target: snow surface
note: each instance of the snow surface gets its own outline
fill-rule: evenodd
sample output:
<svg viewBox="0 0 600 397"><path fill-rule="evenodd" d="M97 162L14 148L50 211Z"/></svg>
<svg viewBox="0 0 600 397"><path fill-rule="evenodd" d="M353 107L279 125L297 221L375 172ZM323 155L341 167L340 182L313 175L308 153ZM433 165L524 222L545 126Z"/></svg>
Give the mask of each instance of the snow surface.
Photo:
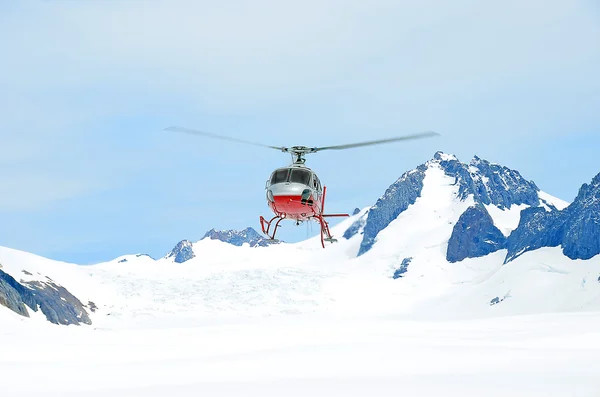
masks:
<svg viewBox="0 0 600 397"><path fill-rule="evenodd" d="M490 205L484 205L493 220L495 226L507 237L517 228L520 220L520 214L522 210L529 207L527 204L516 205L512 205L510 209L501 209L491 203Z"/></svg>
<svg viewBox="0 0 600 397"><path fill-rule="evenodd" d="M492 204L484 205L493 220L495 226L507 237L518 227L520 219L520 214L522 210L528 208L529 206L525 204L517 205L512 205L510 209L507 208L501 209ZM556 207L556 209L561 210L567 207L569 203L550 195L542 191L538 191L539 198ZM551 211L551 208L543 202L539 204L548 211Z"/></svg>
<svg viewBox="0 0 600 397"><path fill-rule="evenodd" d="M597 396L600 391L599 337L600 317L597 313L530 316L461 321L415 321L397 316L372 316L364 313L347 316L287 316L265 319L199 322L124 330L60 329L45 326L21 327L2 331L0 365L3 395L9 397L32 396L57 397L142 396L146 397L167 396L402 396Z"/></svg>
<svg viewBox="0 0 600 397"><path fill-rule="evenodd" d="M558 209L561 210L567 207L570 203L555 197L543 191L539 191L538 194L539 198L548 202L553 205Z"/></svg>
<svg viewBox="0 0 600 397"><path fill-rule="evenodd" d="M546 248L526 253L503 266L505 249L483 257L450 264L444 258L452 228L472 200L460 201L454 180L436 165L427 170L421 197L380 233L372 250L356 258L361 240L360 232L348 241L341 237L345 229L369 210L365 209L335 226L332 231L339 241L323 250L317 237L295 244L282 243L268 247L238 247L210 238L192 244L196 257L183 263L134 255L120 257L106 263L82 267L0 247L0 261L4 270L18 279L50 277L84 301L93 301L99 309L91 314L92 326L59 326L48 323L38 312L26 319L0 306L0 396L36 396L230 396L600 396L600 256L576 262L564 256L559 248ZM514 227L518 206L511 211L491 214L505 233ZM391 277L405 258L412 258L406 273L396 280Z"/></svg>

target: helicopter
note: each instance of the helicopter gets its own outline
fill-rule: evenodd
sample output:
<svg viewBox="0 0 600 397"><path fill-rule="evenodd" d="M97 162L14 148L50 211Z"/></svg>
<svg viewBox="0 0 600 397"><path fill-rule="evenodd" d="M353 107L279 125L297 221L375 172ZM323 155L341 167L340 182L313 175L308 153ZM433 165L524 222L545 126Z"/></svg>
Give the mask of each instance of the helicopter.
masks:
<svg viewBox="0 0 600 397"><path fill-rule="evenodd" d="M337 217L350 217L348 213L334 213L328 214L324 212L325 207L326 187L322 184L315 171L307 166L305 156L311 154L326 150L341 150L372 145L430 137L440 135L432 131L427 131L410 135L341 145L317 147L297 146L285 147L271 146L230 137L178 126L170 126L164 130L180 132L269 148L290 154L292 158L292 164L274 169L265 184L265 192L267 204L274 216L268 220L261 215L259 219L263 234L267 236L270 241L276 241L275 236L282 220L293 220L298 225L305 221L316 221L320 226L320 238L322 247L325 248L325 241L332 243L337 241L331 234L326 218Z"/></svg>

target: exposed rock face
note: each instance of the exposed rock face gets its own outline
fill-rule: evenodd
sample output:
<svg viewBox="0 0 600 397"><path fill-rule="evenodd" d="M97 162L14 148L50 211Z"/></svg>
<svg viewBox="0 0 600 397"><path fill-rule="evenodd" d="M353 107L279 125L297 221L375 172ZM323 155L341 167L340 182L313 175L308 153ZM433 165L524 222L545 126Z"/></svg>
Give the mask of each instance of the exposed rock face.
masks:
<svg viewBox="0 0 600 397"><path fill-rule="evenodd" d="M413 258L411 257L407 257L409 258L404 258L398 269L396 269L392 277L394 279L402 278L405 273L407 272L409 264L410 264Z"/></svg>
<svg viewBox="0 0 600 397"><path fill-rule="evenodd" d="M448 243L447 253L446 257L449 262L455 262L460 261L466 258L481 257L504 248L506 242L506 238L494 224L493 220L483 205L476 205L467 209L460 217L458 221L455 225L450 239Z"/></svg>
<svg viewBox="0 0 600 397"><path fill-rule="evenodd" d="M530 206L539 206L540 202L538 195L539 189L534 182L525 180L519 172L497 164L493 164L476 156L467 164L459 162L455 157L448 158L439 152L434 156L447 175L455 177L459 188L459 197L464 201L471 193L476 203L496 205L500 209L510 209L512 205L526 204Z"/></svg>
<svg viewBox="0 0 600 397"><path fill-rule="evenodd" d="M12 285L11 279L16 283L12 277L6 273L0 270L0 305L4 306L19 314L24 316L29 317L28 313L22 298L19 293Z"/></svg>
<svg viewBox="0 0 600 397"><path fill-rule="evenodd" d="M541 207L531 208L522 211L520 221L518 227L511 233L506 242L507 254L505 261L506 263L529 251L544 247L555 247L560 245L564 234L565 217L561 211L555 211L549 212Z"/></svg>
<svg viewBox="0 0 600 397"><path fill-rule="evenodd" d="M178 263L182 263L187 261L195 257L195 254L193 250L192 243L188 240L181 240L164 258L174 258L174 262Z"/></svg>
<svg viewBox="0 0 600 397"><path fill-rule="evenodd" d="M422 165L413 170L405 173L393 184L388 188L382 197L378 199L375 205L369 209L368 216L364 225L363 239L358 254L359 256L370 250L374 243L378 233L385 228L404 211L412 204L414 204L416 200L421 194L426 169L426 165ZM357 231L361 228L352 224L351 229ZM353 237L351 233L344 233L345 238Z"/></svg>
<svg viewBox="0 0 600 397"><path fill-rule="evenodd" d="M361 231L364 227L366 223L368 216L368 212L364 214L359 218L359 219L352 223L352 224L349 228L345 230L343 236L345 239L349 239L354 236Z"/></svg>
<svg viewBox="0 0 600 397"><path fill-rule="evenodd" d="M261 235L252 228L248 227L240 231L234 230L221 230L211 229L204 235L203 239L208 238L225 242L237 246L241 246L246 243L248 243L250 247L267 246L276 242L271 241Z"/></svg>
<svg viewBox="0 0 600 397"><path fill-rule="evenodd" d="M578 195L574 201L565 211L567 219L565 223L564 236L562 240L563 253L568 257L572 259L589 259L600 254L600 173L595 176L590 184L585 184L581 187Z"/></svg>
<svg viewBox="0 0 600 397"><path fill-rule="evenodd" d="M88 325L92 323L87 312L80 301L65 288L52 282L43 282L37 281L33 282L24 283L32 292L36 303L49 321L56 324L78 324L83 323ZM33 305L32 309L37 312L37 308Z"/></svg>
<svg viewBox="0 0 600 397"><path fill-rule="evenodd" d="M55 324L67 325L92 324L91 320L82 303L66 289L49 279L47 282L37 281L19 283L10 275L0 270L0 303L19 314L29 317L25 305L34 311L41 310L48 320Z"/></svg>
<svg viewBox="0 0 600 397"><path fill-rule="evenodd" d="M94 312L98 309L96 304L94 302L90 301L88 301L88 304L85 306L90 308L89 309L93 312Z"/></svg>
<svg viewBox="0 0 600 397"><path fill-rule="evenodd" d="M564 255L572 259L589 259L600 254L600 173L593 178L592 183L582 185L576 198L568 207L560 211L547 212L540 208L531 208L524 210L521 214L521 219L518 227L509 237L507 243L508 251L505 264L526 252L543 247L562 247Z"/></svg>

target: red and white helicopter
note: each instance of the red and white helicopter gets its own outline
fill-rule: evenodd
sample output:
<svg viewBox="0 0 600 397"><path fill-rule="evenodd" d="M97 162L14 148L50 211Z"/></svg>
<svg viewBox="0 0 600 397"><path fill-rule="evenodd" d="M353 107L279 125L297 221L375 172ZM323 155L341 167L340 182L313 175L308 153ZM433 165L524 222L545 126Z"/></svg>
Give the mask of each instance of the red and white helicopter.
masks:
<svg viewBox="0 0 600 397"><path fill-rule="evenodd" d="M260 215L260 222L263 233L271 240L275 240L275 235L281 221L285 219L296 221L296 226L305 221L315 221L320 224L321 244L325 247L325 241L336 242L330 232L328 223L324 218L333 217L346 217L350 214L324 214L326 189L314 171L305 165L305 155L325 150L339 150L405 140L410 140L440 135L431 131L398 137L343 145L316 147L297 146L287 147L270 146L187 128L175 126L171 126L164 130L182 132L269 148L288 153L292 155L292 164L274 170L267 181L265 186L267 203L274 215L269 221Z"/></svg>

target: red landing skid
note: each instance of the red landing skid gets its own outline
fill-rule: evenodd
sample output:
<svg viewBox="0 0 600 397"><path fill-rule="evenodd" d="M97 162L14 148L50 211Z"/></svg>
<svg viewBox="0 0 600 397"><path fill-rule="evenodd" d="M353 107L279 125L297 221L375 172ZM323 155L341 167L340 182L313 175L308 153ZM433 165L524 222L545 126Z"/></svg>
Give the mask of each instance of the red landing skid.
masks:
<svg viewBox="0 0 600 397"><path fill-rule="evenodd" d="M324 214L315 214L313 218L319 222L321 228L320 232L322 248L326 248L324 242L327 241L333 243L338 241L333 238L330 232L328 222L323 218L330 217L348 217L350 214ZM285 214L282 216L277 215L268 221L262 216L260 216L260 222L263 233L269 237L269 239L275 241L275 235L279 226L279 223L285 218ZM323 192L321 211L323 211L325 206L325 201L326 187L324 187ZM274 226L271 234L269 233L272 225L275 220L277 220Z"/></svg>

